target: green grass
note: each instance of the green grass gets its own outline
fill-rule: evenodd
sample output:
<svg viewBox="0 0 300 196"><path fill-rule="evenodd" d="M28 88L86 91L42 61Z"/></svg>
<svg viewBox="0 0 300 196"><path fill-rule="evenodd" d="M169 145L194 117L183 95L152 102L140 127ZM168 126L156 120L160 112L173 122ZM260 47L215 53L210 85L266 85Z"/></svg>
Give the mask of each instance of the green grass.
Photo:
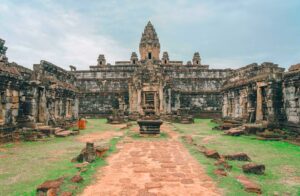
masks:
<svg viewBox="0 0 300 196"><path fill-rule="evenodd" d="M78 154L82 148L84 148L85 144L78 141L75 139L85 134L104 131L119 131L119 128L116 128L106 123L106 119L88 119L87 130L83 130L79 136L73 136L65 138L53 138L47 141L39 142L23 142L16 144L6 144L0 146L1 151L0 166L0 195L35 195L35 188L46 180L59 178L63 175L70 175L77 172L70 160ZM97 161L95 164L103 164ZM110 152L114 150L110 148Z"/></svg>
<svg viewBox="0 0 300 196"><path fill-rule="evenodd" d="M77 171L73 172L75 171L72 169L72 173L66 178L62 187L61 188L61 192L66 191L72 192L73 194L77 194L83 191L84 188L91 183L93 175L95 174L97 169L100 167L107 165L107 163L105 160L105 158L116 151L116 146L117 142L122 138L118 137L116 138L112 138L109 143L110 145L110 147L108 151L104 154L103 158L96 158L96 160L88 165L86 171L81 173L82 178L83 176L84 181L80 183L73 183L70 181L71 177L75 175ZM73 187L76 186L78 187L75 190L71 187ZM74 169L74 165L73 163L73 167Z"/></svg>
<svg viewBox="0 0 300 196"><path fill-rule="evenodd" d="M219 131L211 130L217 124L211 123L209 119L196 119L195 124L188 125L178 124L174 124L176 130L183 134L192 135L195 142L203 145L210 149L215 149L221 154L228 154L240 152L244 152L249 155L253 162L265 164L266 168L266 174L261 176L255 175L246 175L251 179L259 183L262 187L263 195L273 195L274 192L278 192L281 195L285 193L289 193L292 195L300 195L300 147L283 141L263 141L257 140L252 136L243 136L237 137L225 136ZM205 166L207 173L217 181L219 186L224 189L226 195L252 195L245 192L242 187L234 177L243 173L241 167L245 162L233 161L228 162L233 166L233 168L228 177L219 178L213 172L216 167L213 165L214 161L205 157L195 149L195 147L185 144L191 153L201 164Z"/></svg>

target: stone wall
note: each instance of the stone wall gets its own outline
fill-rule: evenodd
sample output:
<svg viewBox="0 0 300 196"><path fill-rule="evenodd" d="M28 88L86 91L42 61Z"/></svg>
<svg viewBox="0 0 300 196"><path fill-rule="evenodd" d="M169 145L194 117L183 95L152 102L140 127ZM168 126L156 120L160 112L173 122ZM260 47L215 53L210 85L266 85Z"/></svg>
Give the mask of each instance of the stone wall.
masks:
<svg viewBox="0 0 300 196"><path fill-rule="evenodd" d="M83 116L101 116L110 114L112 109L121 104L125 113L136 112L141 112L142 108L138 107L137 99L142 90L148 89L147 84L148 80L156 80L155 85L159 85L155 89L163 93L161 100L156 101L162 103L159 113L175 113L180 108L188 109L194 114L198 116L216 117L221 115L221 98L220 90L225 79L230 74L231 70L208 69L208 66L205 67L197 65L186 65L162 64L158 61L146 65L144 61L136 61L135 65L131 64L121 65L121 62L131 62L129 61L119 61L117 65L99 65L90 66L91 70L74 71L77 78L77 85L81 92L79 104L80 109L79 114ZM134 92L132 90L139 87L135 84L146 85L138 91ZM154 89L154 82L151 87ZM134 84L129 87L130 83ZM92 108L87 106L93 106Z"/></svg>
<svg viewBox="0 0 300 196"><path fill-rule="evenodd" d="M128 65L116 65L94 66L92 70L86 70L73 72L76 76L77 80L77 86L80 91L79 104L79 113L81 116L88 117L105 116L110 115L113 109L123 108L127 112L129 107L128 98L128 81L132 76L137 66L132 64Z"/></svg>
<svg viewBox="0 0 300 196"><path fill-rule="evenodd" d="M283 79L283 85L284 109L286 117L286 121L285 126L286 127L292 131L297 132L300 134L300 64L292 66L289 70L289 72L285 73Z"/></svg>
<svg viewBox="0 0 300 196"><path fill-rule="evenodd" d="M260 65L252 64L233 71L224 84L222 88L223 100L222 117L227 118L239 119L249 123L265 123L269 126L278 126L284 119L282 111L283 106L282 99L282 87L281 89L282 76L284 69L273 63L264 63Z"/></svg>
<svg viewBox="0 0 300 196"><path fill-rule="evenodd" d="M271 127L286 126L293 130L299 130L300 117L299 100L299 91L300 65L294 65L286 72L276 64L266 62L259 65L255 63L235 70L229 69L210 69L208 65L202 65L200 54L196 51L192 60L185 64L181 61L170 59L167 52L163 52L163 57L159 59L160 43L153 27L150 22L145 29L140 46L142 58L138 59L137 55L134 51L128 61L118 61L113 65L107 63L103 54L99 55L96 65L91 65L89 70L76 70L75 66L71 66L71 71L67 71L47 61L43 61L34 65L33 70L28 69L15 63L10 63L5 55L7 49L4 45L5 41L0 39L0 121L1 129L14 129L18 127L34 127L36 123L56 125L63 121L75 119L80 116L87 117L109 116L115 108L127 114L133 113L143 115L144 108L153 107L156 114L168 116L176 113L182 109L195 116L209 118L220 117L241 120L247 123L259 123Z"/></svg>
<svg viewBox="0 0 300 196"><path fill-rule="evenodd" d="M0 131L4 132L17 130L19 128L29 127L30 128L36 128L37 123L45 125L58 125L64 121L74 120L78 118L78 91L75 85L76 83L76 78L74 74L62 69L55 65L46 61L42 61L38 64L34 65L34 69L31 70L15 63L10 63L4 53L2 51L0 61ZM0 51L4 44L0 45Z"/></svg>
<svg viewBox="0 0 300 196"><path fill-rule="evenodd" d="M231 70L205 69L198 66L192 66L185 65L181 66L168 66L165 71L167 76L169 76L172 90L172 112L175 113L178 109L183 108L187 109L195 116L209 118L221 117L222 102L220 90L226 77L230 74Z"/></svg>
<svg viewBox="0 0 300 196"><path fill-rule="evenodd" d="M75 85L76 83L76 78L74 74L63 69L49 62L45 61L41 61L40 64L35 64L33 74L32 81L39 85L38 89L33 95L31 102L36 102L33 104L38 106L38 111L35 115L36 120L41 123L50 124L56 124L61 121L74 119L78 118L78 91Z"/></svg>

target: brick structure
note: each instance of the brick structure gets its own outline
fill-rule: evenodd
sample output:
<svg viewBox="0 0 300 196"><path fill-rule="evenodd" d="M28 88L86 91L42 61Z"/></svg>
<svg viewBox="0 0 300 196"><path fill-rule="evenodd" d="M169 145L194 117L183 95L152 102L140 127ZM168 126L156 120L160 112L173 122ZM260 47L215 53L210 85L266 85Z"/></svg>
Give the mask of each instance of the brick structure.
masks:
<svg viewBox="0 0 300 196"><path fill-rule="evenodd" d="M182 115L180 111L188 111L186 116L191 115L196 117L236 119L248 123L260 123L267 127L286 127L293 130L295 134L299 134L300 113L299 95L300 68L299 64L293 66L286 72L276 64L266 62L259 65L255 63L235 70L231 69L210 69L208 65L202 65L200 53L196 52L188 63L175 60L166 51L161 54L159 39L153 25L149 22L145 28L139 46L139 55L133 51L127 61L116 61L113 66L107 62L104 55L99 54L96 65L91 65L89 70L76 70L76 66L70 66L71 71L64 70L46 61L42 61L34 66L33 70L28 69L14 63L9 63L5 53L7 49L4 45L4 41L0 39L0 130L14 130L19 127L33 126L37 123L54 125L67 120L75 119L79 116L84 117L107 117L114 111L119 111L130 119L136 119L150 109L162 118L167 119Z"/></svg>
<svg viewBox="0 0 300 196"><path fill-rule="evenodd" d="M4 47L4 41L0 40L0 107L0 139L9 137L13 132L26 127L32 129L36 129L38 125L49 125L58 126L62 123L64 124L68 121L76 120L78 116L78 92L75 85L76 79L73 73L64 70L46 61L42 61L38 64L35 65L33 70L26 68L15 63L10 63L5 55L6 47Z"/></svg>
<svg viewBox="0 0 300 196"><path fill-rule="evenodd" d="M140 115L144 115L144 109L149 108L154 109L157 115L165 116L177 114L178 109L188 109L190 113L196 116L209 117L221 117L222 102L222 96L220 91L223 83L232 70L228 69L223 70L219 69L209 69L209 65L202 65L200 55L197 51L192 58L193 63L189 63L185 64L181 61L177 61L171 60L167 52L163 52L162 58L160 58L160 45L158 37L153 25L149 22L145 28L139 46L140 60L135 52L133 52L129 61L118 61L113 65L103 63L99 65L99 59L97 65L90 66L90 70L79 70L74 72L77 78L77 84L81 91L79 107L79 114L85 116L107 116L115 109L120 109L130 116L134 119ZM103 55L100 55L101 59L105 59Z"/></svg>

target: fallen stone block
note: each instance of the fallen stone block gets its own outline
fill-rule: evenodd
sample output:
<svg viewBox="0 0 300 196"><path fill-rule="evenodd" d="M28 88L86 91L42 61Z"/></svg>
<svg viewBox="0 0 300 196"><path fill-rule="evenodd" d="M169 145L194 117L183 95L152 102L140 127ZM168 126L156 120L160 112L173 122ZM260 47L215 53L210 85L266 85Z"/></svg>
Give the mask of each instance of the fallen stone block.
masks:
<svg viewBox="0 0 300 196"><path fill-rule="evenodd" d="M38 186L36 190L38 195L51 195L56 194L57 190L58 191L64 180L64 178L57 178L59 179L45 181L45 182ZM50 191L51 193L51 194L49 193Z"/></svg>
<svg viewBox="0 0 300 196"><path fill-rule="evenodd" d="M183 136L183 138L188 144L192 144L193 143L193 139L192 136L188 135L184 135L186 136Z"/></svg>
<svg viewBox="0 0 300 196"><path fill-rule="evenodd" d="M101 146L96 146L95 149L96 155L101 158L101 156L102 158L104 154L109 150L109 146L107 145L99 145Z"/></svg>
<svg viewBox="0 0 300 196"><path fill-rule="evenodd" d="M50 127L51 126L38 126L37 130L42 133L48 136L49 136L54 133L55 129Z"/></svg>
<svg viewBox="0 0 300 196"><path fill-rule="evenodd" d="M217 168L219 169L214 170L214 174L218 175L219 176L227 176L227 172L222 168Z"/></svg>
<svg viewBox="0 0 300 196"><path fill-rule="evenodd" d="M88 162L90 163L94 161L96 157L96 152L94 147L94 143L87 142L86 145L87 146L83 149L82 150L79 155L72 159L72 162Z"/></svg>
<svg viewBox="0 0 300 196"><path fill-rule="evenodd" d="M244 188L245 191L258 194L262 194L261 186L247 178L246 176L241 175L236 177L239 182L241 183Z"/></svg>
<svg viewBox="0 0 300 196"><path fill-rule="evenodd" d="M54 136L59 137L66 137L72 135L72 131L62 131L54 134L56 135Z"/></svg>
<svg viewBox="0 0 300 196"><path fill-rule="evenodd" d="M224 132L225 135L235 136L239 136L245 134L246 133L244 128L243 127L239 127L237 128L232 128L227 131Z"/></svg>
<svg viewBox="0 0 300 196"><path fill-rule="evenodd" d="M227 162L226 161L226 160L222 158L221 158L215 162L214 165L217 166L222 165Z"/></svg>
<svg viewBox="0 0 300 196"><path fill-rule="evenodd" d="M232 166L228 164L226 160L225 159L221 157L218 161L214 163L214 165L223 167L223 168L227 170L231 170L232 168Z"/></svg>
<svg viewBox="0 0 300 196"><path fill-rule="evenodd" d="M264 174L265 169L265 165L261 164L251 163L247 163L249 164L246 164L242 166L243 172L247 173L251 173L255 174L260 175Z"/></svg>
<svg viewBox="0 0 300 196"><path fill-rule="evenodd" d="M54 134L64 131L65 130L59 127L55 127L57 128L54 128Z"/></svg>
<svg viewBox="0 0 300 196"><path fill-rule="evenodd" d="M282 138L285 136L283 135L279 132L272 131L266 130L263 132L257 133L258 137L256 138L260 140L277 141L282 140Z"/></svg>
<svg viewBox="0 0 300 196"><path fill-rule="evenodd" d="M59 194L57 194L59 190L57 189L52 188L48 190L46 194L48 196L56 196ZM41 196L40 192L39 195L40 196Z"/></svg>
<svg viewBox="0 0 300 196"><path fill-rule="evenodd" d="M204 153L205 156L209 158L218 159L220 159L221 158L218 152L214 150L206 150Z"/></svg>
<svg viewBox="0 0 300 196"><path fill-rule="evenodd" d="M236 153L238 154L224 155L224 158L227 160L231 160L246 161L251 161L250 157L245 153Z"/></svg>
<svg viewBox="0 0 300 196"><path fill-rule="evenodd" d="M82 176L78 175L76 175L71 178L71 182L75 183L79 183L83 181L84 180Z"/></svg>
<svg viewBox="0 0 300 196"><path fill-rule="evenodd" d="M219 126L221 130L227 130L233 128L238 127L241 125L239 124L225 123L223 123L223 124Z"/></svg>
<svg viewBox="0 0 300 196"><path fill-rule="evenodd" d="M261 123L257 124L258 123L251 123L249 124L243 124L244 128L245 126L245 131L250 134L254 134L264 131L264 129L265 129Z"/></svg>

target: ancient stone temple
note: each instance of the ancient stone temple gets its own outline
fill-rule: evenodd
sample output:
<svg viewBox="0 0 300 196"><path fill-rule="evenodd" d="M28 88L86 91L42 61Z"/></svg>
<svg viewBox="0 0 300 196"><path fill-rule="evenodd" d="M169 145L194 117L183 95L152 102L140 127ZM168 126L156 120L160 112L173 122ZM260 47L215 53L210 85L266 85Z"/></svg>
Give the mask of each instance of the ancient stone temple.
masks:
<svg viewBox="0 0 300 196"><path fill-rule="evenodd" d="M176 114L178 109L187 108L191 114L204 117L221 117L222 104L221 86L232 70L210 69L208 65L202 65L200 55L197 51L194 55L192 61L185 64L181 61L171 60L167 52L163 52L162 58L160 58L161 53L159 39L153 25L149 22L144 29L139 46L140 57L133 51L129 61L118 61L113 65L107 64L103 54L99 56L97 65L90 66L90 70L73 71L77 78L77 85L80 89L80 101L79 114L85 116L104 116L110 113L113 108L120 109L134 118L134 116L143 115L146 108L150 108L155 110L156 115L166 116Z"/></svg>
<svg viewBox="0 0 300 196"><path fill-rule="evenodd" d="M15 63L9 63L5 53L7 48L4 45L5 41L1 39L0 42L0 133L7 133L26 127L35 129L37 124L44 125L58 125L68 120L72 121L78 119L78 92L76 86L75 87L76 78L74 74L52 64L46 61L42 61L38 64L35 64L33 70L26 68Z"/></svg>
<svg viewBox="0 0 300 196"><path fill-rule="evenodd" d="M31 70L15 63L10 63L6 55L7 49L4 45L4 40L0 40L0 130L15 130L21 127L33 127L38 123L49 125L56 125L69 120L75 120L79 117L106 117L116 111L121 112L120 116L126 116L130 119L134 120L144 115L146 110L152 110L164 120L173 120L181 116L186 115L183 119L188 119L188 114L195 117L236 119L246 123L257 123L262 124L266 127L285 127L299 134L300 112L300 64L292 66L287 72L277 64L266 62L259 65L255 63L236 69L210 69L208 65L202 65L200 53L195 52L190 61L186 62L175 60L166 52L161 52L159 38L153 26L150 21L143 31L139 45L139 54L132 52L127 61L116 61L113 65L108 63L104 55L100 54L95 65L90 65L90 70L76 70L75 66L70 66L71 71L67 71L49 62L45 61L35 64Z"/></svg>

